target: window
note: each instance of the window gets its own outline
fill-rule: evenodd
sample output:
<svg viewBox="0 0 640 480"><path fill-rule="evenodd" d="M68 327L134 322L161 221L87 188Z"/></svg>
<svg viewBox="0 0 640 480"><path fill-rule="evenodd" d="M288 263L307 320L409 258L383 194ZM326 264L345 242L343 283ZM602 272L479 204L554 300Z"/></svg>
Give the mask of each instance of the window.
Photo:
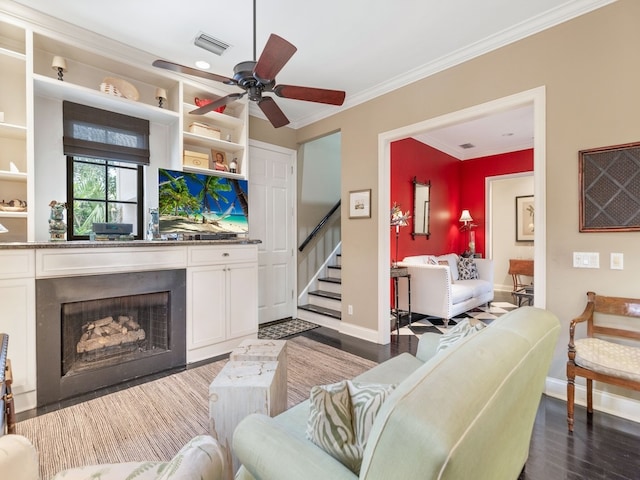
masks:
<svg viewBox="0 0 640 480"><path fill-rule="evenodd" d="M143 225L144 173L143 166L149 164L149 121L65 101L63 105L64 132L63 143L67 160L68 238L72 240L88 239L95 223L131 223L135 238L142 238Z"/></svg>
<svg viewBox="0 0 640 480"><path fill-rule="evenodd" d="M68 222L68 238L72 240L88 239L92 231L93 223L129 223L133 225L133 232L136 237L141 239L143 212L143 166L128 163L78 156L67 156L67 170L70 174L67 198L72 199L68 204L68 218L73 220Z"/></svg>

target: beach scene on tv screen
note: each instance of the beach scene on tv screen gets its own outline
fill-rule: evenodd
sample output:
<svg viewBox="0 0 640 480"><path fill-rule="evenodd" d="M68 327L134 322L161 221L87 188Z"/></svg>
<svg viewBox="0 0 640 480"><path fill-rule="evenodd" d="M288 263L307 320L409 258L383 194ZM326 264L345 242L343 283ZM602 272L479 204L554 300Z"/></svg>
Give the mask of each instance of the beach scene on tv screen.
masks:
<svg viewBox="0 0 640 480"><path fill-rule="evenodd" d="M239 235L245 236L248 232L248 182L244 180L187 172L159 169L159 225L161 234L173 233Z"/></svg>

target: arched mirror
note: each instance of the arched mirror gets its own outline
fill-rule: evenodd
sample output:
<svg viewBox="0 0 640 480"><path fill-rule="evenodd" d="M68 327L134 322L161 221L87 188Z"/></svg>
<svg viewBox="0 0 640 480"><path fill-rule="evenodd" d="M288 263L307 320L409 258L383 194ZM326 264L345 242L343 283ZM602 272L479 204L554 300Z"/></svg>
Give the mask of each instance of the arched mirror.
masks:
<svg viewBox="0 0 640 480"><path fill-rule="evenodd" d="M429 222L430 218L429 214L430 194L430 180L423 184L417 181L415 176L413 181L414 187L414 205L413 228L412 236L425 236L429 239Z"/></svg>

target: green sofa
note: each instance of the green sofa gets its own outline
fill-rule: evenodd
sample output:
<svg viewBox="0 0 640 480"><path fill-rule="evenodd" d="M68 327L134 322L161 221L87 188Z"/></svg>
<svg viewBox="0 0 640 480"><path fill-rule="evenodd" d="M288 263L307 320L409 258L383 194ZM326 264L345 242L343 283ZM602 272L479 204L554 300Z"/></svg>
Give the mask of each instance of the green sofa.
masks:
<svg viewBox="0 0 640 480"><path fill-rule="evenodd" d="M550 312L532 307L523 307L506 314L476 334L464 338L450 348L435 353L441 335L425 334L421 337L416 357L405 353L391 359L356 377L354 382L399 384L381 407L367 441L359 477L308 439L305 434L310 402L304 402L273 418L258 413L245 418L234 431L233 448L242 465L235 480L255 479L294 480L306 479L452 479L497 480L518 478L527 460L533 425L560 328L559 320Z"/></svg>

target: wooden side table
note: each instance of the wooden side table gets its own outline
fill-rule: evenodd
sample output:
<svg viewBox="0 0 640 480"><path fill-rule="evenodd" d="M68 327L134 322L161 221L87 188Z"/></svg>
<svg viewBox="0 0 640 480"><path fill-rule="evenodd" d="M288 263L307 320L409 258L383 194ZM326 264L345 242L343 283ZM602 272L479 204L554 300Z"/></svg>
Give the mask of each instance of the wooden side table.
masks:
<svg viewBox="0 0 640 480"><path fill-rule="evenodd" d="M390 276L393 280L394 286L394 304L391 312L396 315L396 333L399 334L400 312L398 305L398 282L399 278L407 278L408 313L409 323L410 326L412 321L411 306L411 276L406 267L391 267L390 272Z"/></svg>

